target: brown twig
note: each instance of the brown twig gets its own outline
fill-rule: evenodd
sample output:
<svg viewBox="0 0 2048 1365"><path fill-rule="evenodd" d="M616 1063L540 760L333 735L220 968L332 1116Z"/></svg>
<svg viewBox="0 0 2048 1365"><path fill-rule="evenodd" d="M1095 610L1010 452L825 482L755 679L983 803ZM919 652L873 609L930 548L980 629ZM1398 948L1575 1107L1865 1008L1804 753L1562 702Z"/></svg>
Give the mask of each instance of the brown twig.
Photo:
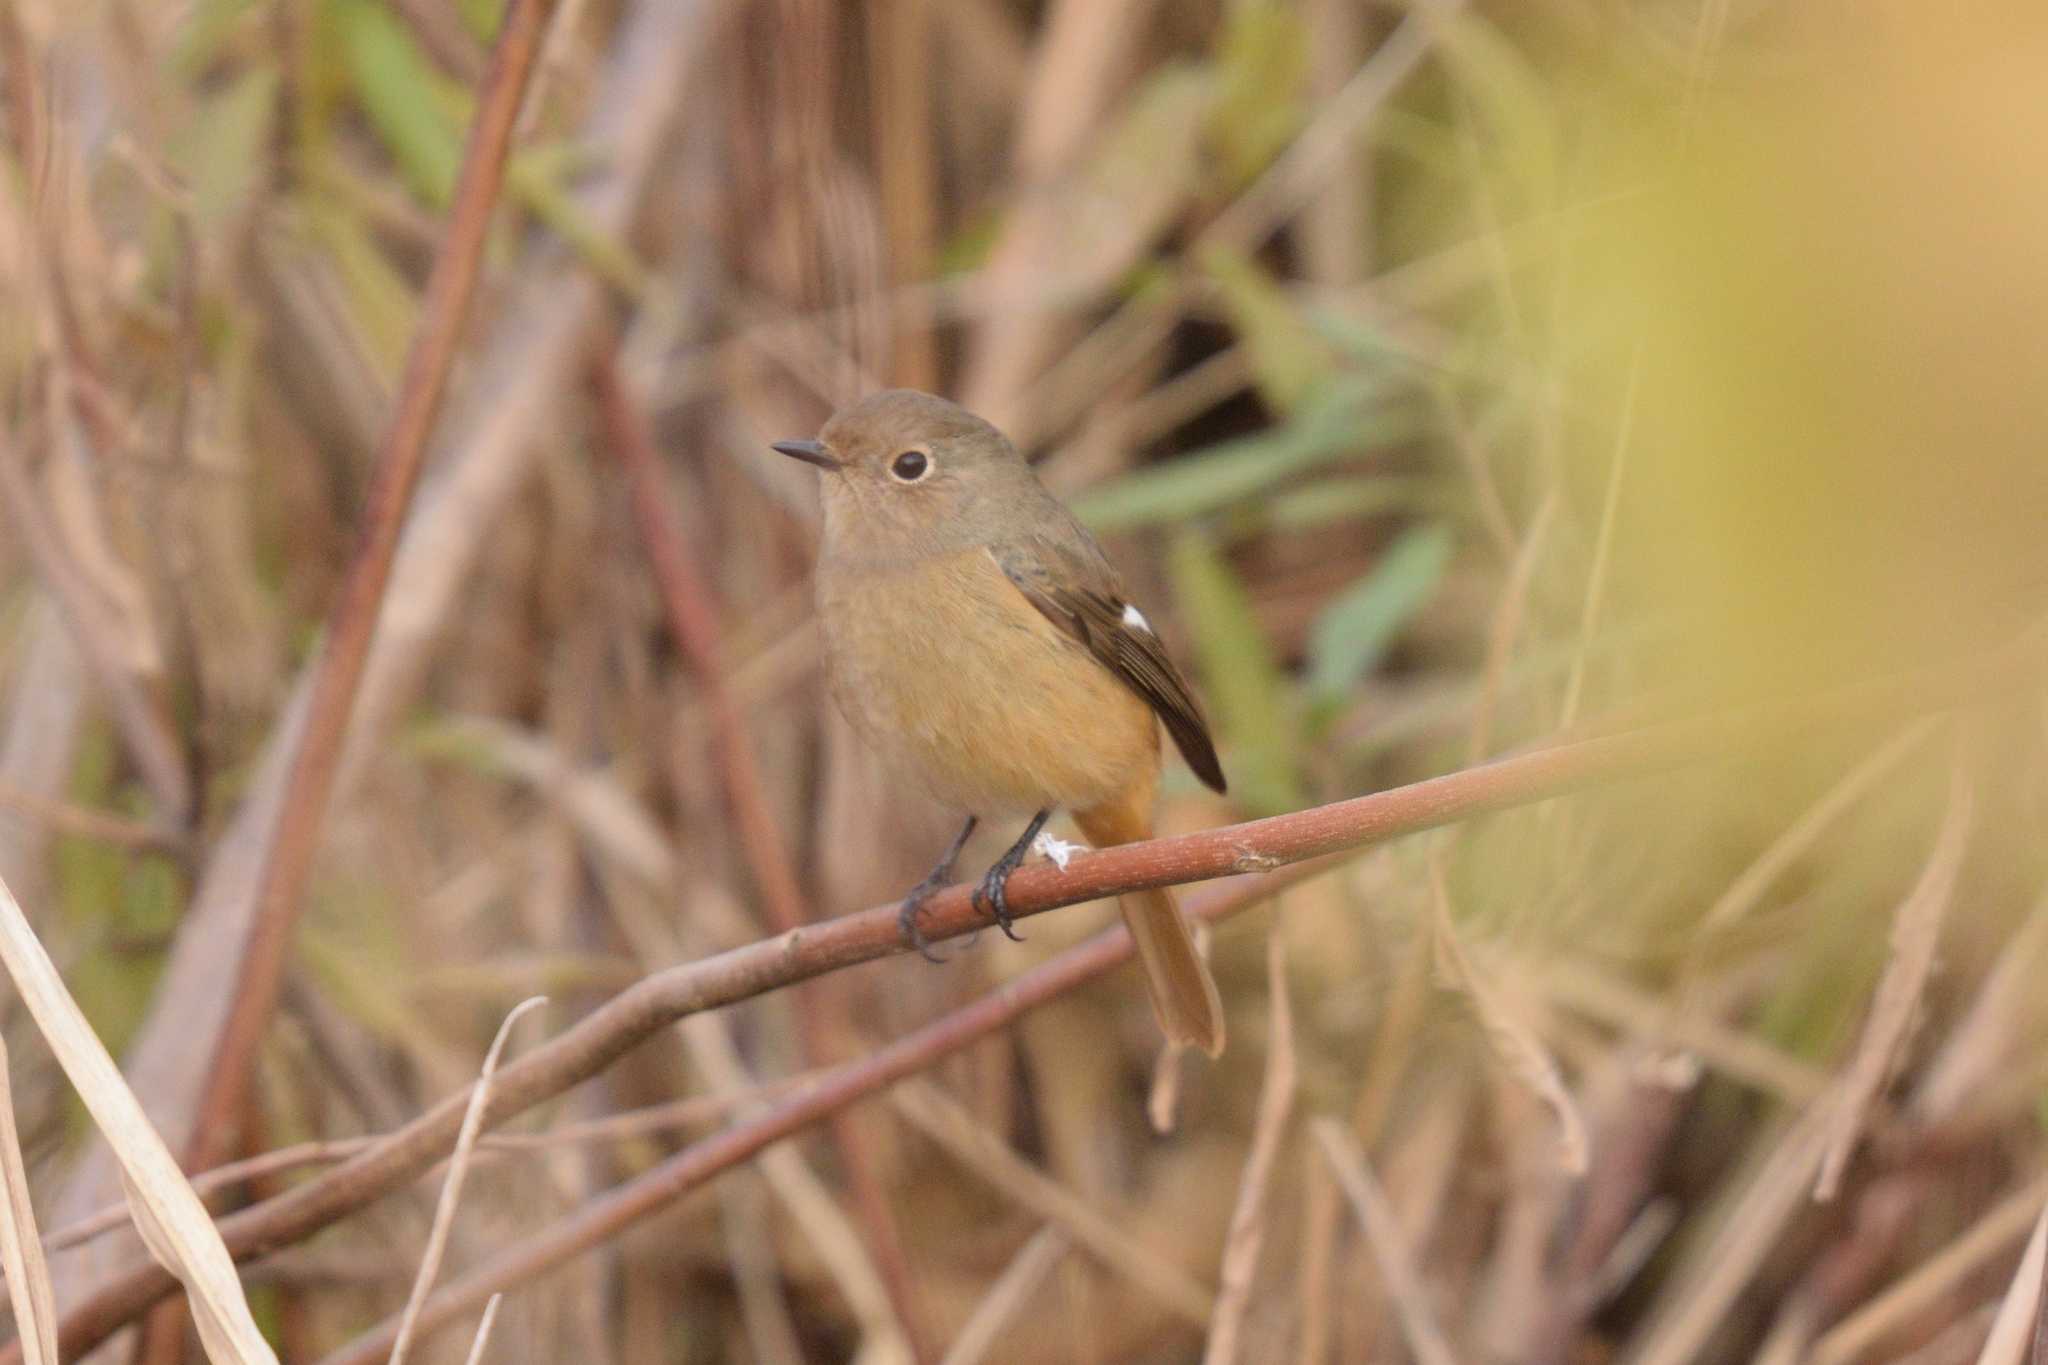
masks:
<svg viewBox="0 0 2048 1365"><path fill-rule="evenodd" d="M37 822L54 834L95 840L134 850L180 856L189 852L189 843L176 831L152 824L130 820L95 809L44 796L0 781L0 805Z"/></svg>
<svg viewBox="0 0 2048 1365"><path fill-rule="evenodd" d="M430 1299L420 1317L421 1330L430 1330L466 1312L496 1291L527 1281L610 1239L775 1143L860 1100L871 1097L1013 1023L1025 1013L1109 971L1129 958L1133 947L1120 926L1072 948L979 999L872 1054L837 1067L809 1091L693 1145L582 1208L539 1235L507 1250ZM1329 866L1312 864L1274 876L1247 878L1216 889L1187 908L1199 917L1222 918L1265 900L1284 881L1298 880ZM388 1322L325 1358L319 1365L366 1365L383 1357L395 1324Z"/></svg>
<svg viewBox="0 0 2048 1365"><path fill-rule="evenodd" d="M1248 823L1081 854L1063 872L1045 863L1021 867L1010 883L1011 910L1021 918L1131 890L1264 871L1615 781L1736 755L1812 730L1827 719L1848 720L1953 704L1958 698L2025 678L2005 654L1969 665L1867 683L1847 692L1664 724L1540 749L1399 788ZM837 969L909 951L894 903L822 922L655 974L614 997L559 1037L527 1053L498 1073L485 1121L491 1127L595 1074L628 1050L688 1014L737 1002ZM293 1243L365 1206L418 1175L450 1149L461 1121L467 1091L452 1095L384 1141L328 1174L222 1221L221 1234L232 1253L243 1258ZM74 1355L102 1341L175 1285L155 1266L139 1266L114 1278L66 1317L59 1341L64 1352ZM973 932L985 922L962 885L933 897L922 927L933 942ZM1304 872L1244 883L1244 899L1202 900L1203 912L1219 918ZM1016 999L1025 986L1017 982L965 1011L969 1017ZM830 1089L826 1082L769 1113L781 1116ZM859 1065L897 1056L909 1039ZM15 1365L12 1346L0 1352L0 1365Z"/></svg>
<svg viewBox="0 0 2048 1365"><path fill-rule="evenodd" d="M573 1146L628 1142L681 1129L702 1128L724 1121L744 1106L789 1094L811 1083L821 1072L806 1072L749 1089L702 1094L527 1133L487 1135L479 1140L479 1150L494 1156L545 1153ZM191 1176L190 1184L203 1198L233 1186L273 1184L279 1176L313 1166L333 1166L390 1139L390 1133L374 1133L356 1137L300 1142L233 1161ZM131 1224L132 1212L125 1203L116 1203L44 1235L44 1247L54 1253Z"/></svg>
<svg viewBox="0 0 2048 1365"><path fill-rule="evenodd" d="M471 129L450 214L448 234L427 282L420 324L409 351L392 418L372 474L359 541L333 611L299 746L264 863L258 906L236 975L234 1005L217 1045L187 1165L214 1165L226 1154L249 1082L254 1055L274 1011L288 949L317 846L342 746L404 521L480 273L484 240L500 189L514 125L554 0L510 0Z"/></svg>

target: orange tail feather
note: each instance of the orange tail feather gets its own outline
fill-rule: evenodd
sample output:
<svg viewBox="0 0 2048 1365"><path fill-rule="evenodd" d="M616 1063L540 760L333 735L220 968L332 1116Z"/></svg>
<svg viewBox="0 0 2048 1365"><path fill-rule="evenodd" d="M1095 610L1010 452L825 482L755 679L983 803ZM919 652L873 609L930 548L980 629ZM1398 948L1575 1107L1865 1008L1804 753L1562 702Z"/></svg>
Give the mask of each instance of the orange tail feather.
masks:
<svg viewBox="0 0 2048 1365"><path fill-rule="evenodd" d="M1169 1041L1198 1047L1213 1058L1222 1052L1225 1042L1224 1017L1217 988L1170 891L1161 888L1127 893L1119 897L1119 910L1133 938L1157 1022ZM1139 812L1119 803L1074 813L1083 834L1099 848L1150 837L1150 812Z"/></svg>

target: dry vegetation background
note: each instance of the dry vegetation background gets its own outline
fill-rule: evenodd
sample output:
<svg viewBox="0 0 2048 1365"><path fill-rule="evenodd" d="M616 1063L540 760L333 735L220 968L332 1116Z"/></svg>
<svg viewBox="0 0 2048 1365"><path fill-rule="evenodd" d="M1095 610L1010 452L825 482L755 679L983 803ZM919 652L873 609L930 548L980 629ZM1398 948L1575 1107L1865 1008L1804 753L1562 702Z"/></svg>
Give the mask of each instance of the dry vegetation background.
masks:
<svg viewBox="0 0 2048 1365"><path fill-rule="evenodd" d="M0 23L0 874L166 1141L223 1214L256 1319L283 1359L382 1360L423 1261L439 1273L415 1355L463 1359L487 1296L504 1293L482 1360L685 1361L2023 1361L2034 1347L2048 1123L2048 715L2023 651L2045 604L2048 33L2032 7L1622 0L1376 5L1357 0L519 0L546 21L417 496L373 474L423 393L416 337L453 316L430 291L501 17L496 0L9 0ZM1218 1065L1162 1058L1132 974L1104 981L1103 902L954 943L942 968L901 955L790 987L782 948L718 959L754 974L644 976L899 895L944 843L953 817L901 794L827 716L808 605L813 489L767 447L884 382L946 391L1006 427L1099 532L1206 696L1233 788L1223 800L1171 769L1161 824L1182 833L1389 792L1100 874L1242 875L1204 897L1233 1043ZM1 1000L18 1134L67 1352L134 1323L157 1295L101 1133L14 995ZM328 644L342 638L370 507L404 515L389 579L340 740L330 801L294 764ZM502 1085L433 1254L428 1238L468 1087L510 1011L548 997L503 1038ZM183 1315L159 1309L109 1349L159 1365L199 1352ZM398 1149L350 1140L404 1130L392 1193L284 1223ZM891 952L888 909L807 950L850 962ZM249 986L251 924L287 929L276 991ZM1074 898L1027 869L1028 907ZM1524 748L1536 757L1408 789Z"/></svg>

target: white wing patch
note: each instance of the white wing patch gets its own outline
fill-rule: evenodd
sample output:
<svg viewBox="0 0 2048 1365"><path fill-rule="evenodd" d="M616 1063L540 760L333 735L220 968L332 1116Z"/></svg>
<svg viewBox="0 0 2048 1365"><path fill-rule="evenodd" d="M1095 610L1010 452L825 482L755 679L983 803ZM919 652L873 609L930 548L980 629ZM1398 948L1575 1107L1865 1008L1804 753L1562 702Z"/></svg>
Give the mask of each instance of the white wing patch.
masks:
<svg viewBox="0 0 2048 1365"><path fill-rule="evenodd" d="M1127 603L1123 609L1121 617L1122 624L1127 627L1143 630L1149 634L1153 633L1148 620L1135 605Z"/></svg>

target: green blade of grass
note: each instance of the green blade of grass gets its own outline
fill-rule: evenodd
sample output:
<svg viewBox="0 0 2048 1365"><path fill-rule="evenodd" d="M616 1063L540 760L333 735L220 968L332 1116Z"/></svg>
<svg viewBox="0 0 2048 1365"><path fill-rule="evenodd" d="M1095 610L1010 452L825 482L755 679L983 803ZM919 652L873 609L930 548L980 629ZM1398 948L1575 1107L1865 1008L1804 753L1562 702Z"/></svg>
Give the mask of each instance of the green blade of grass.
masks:
<svg viewBox="0 0 2048 1365"><path fill-rule="evenodd" d="M1419 430L1422 418L1410 404L1385 401L1379 384L1354 376L1335 379L1304 400L1291 421L1279 428L1226 442L1120 478L1075 500L1075 513L1095 530L1106 532L1182 521L1214 512L1258 495L1293 475L1407 439Z"/></svg>
<svg viewBox="0 0 2048 1365"><path fill-rule="evenodd" d="M1190 627L1211 717L1228 758L1231 793L1247 811L1263 814L1298 808L1303 800L1300 782L1300 733L1289 699L1285 676L1257 620L1250 597L1238 577L1208 536L1192 529L1176 537L1169 555L1169 568L1183 616Z"/></svg>
<svg viewBox="0 0 2048 1365"><path fill-rule="evenodd" d="M1308 692L1319 705L1339 702L1373 669L1399 631L1408 624L1437 588L1449 563L1453 540L1447 527L1432 524L1407 531L1388 548L1373 569L1325 607L1312 628L1309 646Z"/></svg>

